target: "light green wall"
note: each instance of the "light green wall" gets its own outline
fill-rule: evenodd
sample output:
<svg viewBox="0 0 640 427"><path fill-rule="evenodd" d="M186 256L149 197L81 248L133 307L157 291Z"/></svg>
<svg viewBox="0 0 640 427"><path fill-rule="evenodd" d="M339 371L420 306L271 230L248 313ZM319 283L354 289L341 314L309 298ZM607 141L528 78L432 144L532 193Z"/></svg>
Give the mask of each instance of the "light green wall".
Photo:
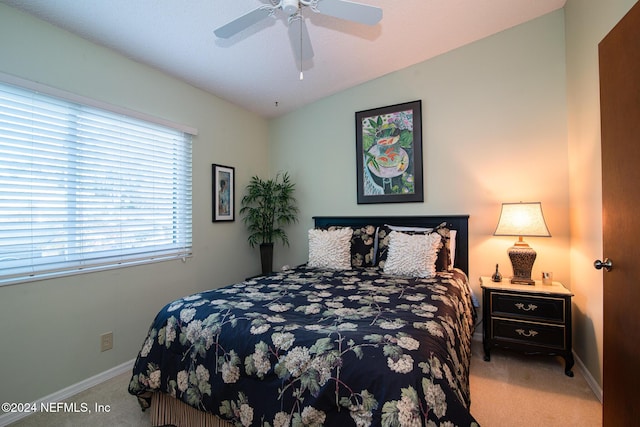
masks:
<svg viewBox="0 0 640 427"><path fill-rule="evenodd" d="M276 265L301 263L306 260L307 244L306 230L312 226L313 215L377 215L470 214L470 278L476 292L480 296L478 276L491 274L498 262L504 275L512 274L506 251L514 242L513 238L491 236L496 226L502 202L541 201L553 238L530 238L529 243L539 253L532 274L539 278L542 269L553 271L556 279L569 284L569 193L564 33L564 16L561 10L438 57L339 93L270 123L271 170L289 170L299 186L299 196L302 208L300 225L291 230L291 248L277 248ZM423 115L423 155L425 203L356 205L355 111L422 99ZM393 54L385 53L382 58L392 59Z"/></svg>
<svg viewBox="0 0 640 427"><path fill-rule="evenodd" d="M174 261L11 286L0 287L0 401L21 402L33 401L135 358L155 313L169 300L194 292L234 282L259 271L258 253L246 244L246 231L241 221L213 224L211 220L211 163L217 163L236 167L237 189L241 190L255 173L266 173L268 127L265 120L211 95L145 66L0 4L0 72L17 76L77 94L197 128L199 132L193 143L193 232L194 256L186 262ZM114 331L114 349L103 353L99 351L99 334Z"/></svg>
<svg viewBox="0 0 640 427"><path fill-rule="evenodd" d="M602 184L601 179L598 44L633 5L637 0L569 0L565 7L566 13L568 128L569 169L571 180L571 273L574 296L574 342L575 350L596 381L602 386L603 336L603 311L602 272L593 269L593 260L603 258L602 247Z"/></svg>

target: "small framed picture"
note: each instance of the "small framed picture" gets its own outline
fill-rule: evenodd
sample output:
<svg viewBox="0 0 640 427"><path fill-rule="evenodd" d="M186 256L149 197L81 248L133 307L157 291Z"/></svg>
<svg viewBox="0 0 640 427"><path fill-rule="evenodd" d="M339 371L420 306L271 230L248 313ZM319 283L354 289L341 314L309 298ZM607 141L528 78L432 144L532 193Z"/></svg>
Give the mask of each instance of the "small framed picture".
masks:
<svg viewBox="0 0 640 427"><path fill-rule="evenodd" d="M225 221L234 221L235 217L234 213L235 209L235 169L232 167L214 164L212 164L212 198L213 202L212 211L212 222Z"/></svg>

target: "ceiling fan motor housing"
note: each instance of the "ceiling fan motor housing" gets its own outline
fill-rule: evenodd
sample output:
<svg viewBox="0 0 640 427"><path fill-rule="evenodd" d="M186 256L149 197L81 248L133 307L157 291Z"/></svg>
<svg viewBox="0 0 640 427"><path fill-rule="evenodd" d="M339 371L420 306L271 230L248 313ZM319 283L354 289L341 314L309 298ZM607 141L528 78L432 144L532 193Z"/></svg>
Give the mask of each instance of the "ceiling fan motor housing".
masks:
<svg viewBox="0 0 640 427"><path fill-rule="evenodd" d="M299 6L299 4L298 0L282 0L282 5L281 3L282 10L290 16L295 14L298 10Z"/></svg>

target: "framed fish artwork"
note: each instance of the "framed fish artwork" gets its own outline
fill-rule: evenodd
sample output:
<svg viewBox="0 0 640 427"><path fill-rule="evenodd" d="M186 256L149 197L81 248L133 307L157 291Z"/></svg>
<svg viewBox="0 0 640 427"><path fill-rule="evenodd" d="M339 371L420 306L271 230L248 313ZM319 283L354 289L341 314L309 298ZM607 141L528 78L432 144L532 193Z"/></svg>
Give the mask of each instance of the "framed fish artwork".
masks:
<svg viewBox="0 0 640 427"><path fill-rule="evenodd" d="M421 100L356 112L357 204L376 203L423 202L422 135Z"/></svg>

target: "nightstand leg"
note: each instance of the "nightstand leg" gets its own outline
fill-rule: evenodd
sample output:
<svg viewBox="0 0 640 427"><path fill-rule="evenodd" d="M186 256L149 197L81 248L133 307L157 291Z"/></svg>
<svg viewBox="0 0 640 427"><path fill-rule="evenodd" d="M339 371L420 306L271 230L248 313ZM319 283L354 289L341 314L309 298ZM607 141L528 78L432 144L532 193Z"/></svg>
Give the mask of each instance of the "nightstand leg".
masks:
<svg viewBox="0 0 640 427"><path fill-rule="evenodd" d="M574 377L574 373L572 372L572 368L574 365L574 358L572 354L571 353L564 357L565 359L565 374L570 377Z"/></svg>
<svg viewBox="0 0 640 427"><path fill-rule="evenodd" d="M484 345L484 361L490 361L490 346L486 345Z"/></svg>

